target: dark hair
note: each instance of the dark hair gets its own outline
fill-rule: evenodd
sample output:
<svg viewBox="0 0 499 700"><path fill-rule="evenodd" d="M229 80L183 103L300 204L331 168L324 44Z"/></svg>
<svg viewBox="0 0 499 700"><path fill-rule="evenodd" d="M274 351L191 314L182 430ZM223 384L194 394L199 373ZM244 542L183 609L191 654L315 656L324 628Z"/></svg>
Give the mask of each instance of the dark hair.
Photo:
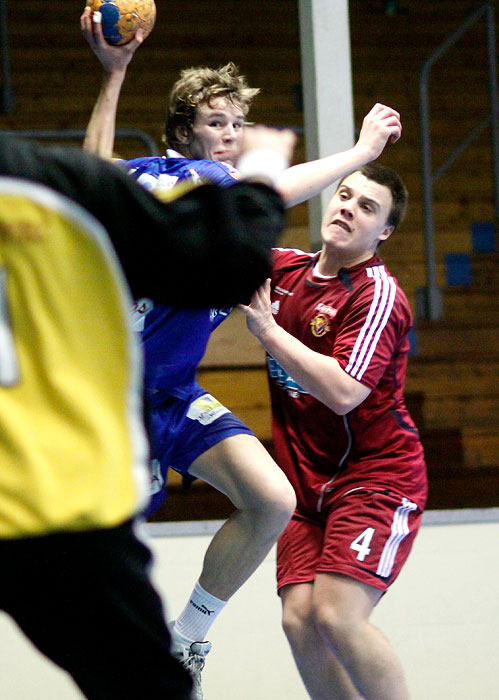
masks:
<svg viewBox="0 0 499 700"><path fill-rule="evenodd" d="M387 224L396 230L402 221L406 212L408 200L408 191L400 176L392 169L377 162L372 162L364 165L354 172L359 172L369 179L381 185L385 186L390 190L392 197L392 207L387 219ZM339 186L349 176L348 174L340 181Z"/></svg>
<svg viewBox="0 0 499 700"><path fill-rule="evenodd" d="M218 98L224 98L241 108L246 118L251 102L260 90L256 88L250 88L234 63L230 62L216 69L204 67L194 67L181 71L180 77L174 85L169 96L168 109L165 128L165 140L170 147L182 151L182 145L177 138L176 131L178 127L183 127L188 133L192 130L197 108L204 103L210 105L212 101Z"/></svg>

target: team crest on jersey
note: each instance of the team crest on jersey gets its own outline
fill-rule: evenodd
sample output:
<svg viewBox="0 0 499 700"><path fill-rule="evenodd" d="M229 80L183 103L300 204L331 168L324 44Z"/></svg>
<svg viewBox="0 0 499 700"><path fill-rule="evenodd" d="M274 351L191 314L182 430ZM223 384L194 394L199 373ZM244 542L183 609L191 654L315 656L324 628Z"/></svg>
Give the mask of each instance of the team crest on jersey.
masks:
<svg viewBox="0 0 499 700"><path fill-rule="evenodd" d="M310 323L312 334L316 337L321 337L325 335L330 329L329 320L327 316L323 313L319 313L314 317Z"/></svg>

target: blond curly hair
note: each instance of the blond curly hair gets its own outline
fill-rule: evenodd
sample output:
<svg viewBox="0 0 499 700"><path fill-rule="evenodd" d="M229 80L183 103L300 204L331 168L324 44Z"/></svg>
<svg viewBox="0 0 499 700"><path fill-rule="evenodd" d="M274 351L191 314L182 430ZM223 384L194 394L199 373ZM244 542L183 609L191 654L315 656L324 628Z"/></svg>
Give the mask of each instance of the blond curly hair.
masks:
<svg viewBox="0 0 499 700"><path fill-rule="evenodd" d="M250 88L247 84L245 76L241 75L238 68L232 61L216 69L205 67L192 67L181 71L179 80L174 84L169 96L164 139L169 147L182 152L183 144L179 142L175 132L181 127L191 133L198 106L205 104L210 105L215 99L224 98L242 109L244 116L247 116L253 98L261 91L257 88Z"/></svg>

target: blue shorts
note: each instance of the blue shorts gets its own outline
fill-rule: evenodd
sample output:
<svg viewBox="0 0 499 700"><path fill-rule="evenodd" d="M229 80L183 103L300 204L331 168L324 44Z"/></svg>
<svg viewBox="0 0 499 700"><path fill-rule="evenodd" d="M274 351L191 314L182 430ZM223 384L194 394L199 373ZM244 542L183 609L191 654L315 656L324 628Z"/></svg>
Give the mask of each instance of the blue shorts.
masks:
<svg viewBox="0 0 499 700"><path fill-rule="evenodd" d="M183 475L188 475L191 464L203 453L226 438L240 434L254 434L247 426L216 399L199 386L189 399L180 399L173 397L163 404L151 410L148 417L148 429L151 446L151 500L145 515L150 515L161 506L166 497L166 483L169 466Z"/></svg>

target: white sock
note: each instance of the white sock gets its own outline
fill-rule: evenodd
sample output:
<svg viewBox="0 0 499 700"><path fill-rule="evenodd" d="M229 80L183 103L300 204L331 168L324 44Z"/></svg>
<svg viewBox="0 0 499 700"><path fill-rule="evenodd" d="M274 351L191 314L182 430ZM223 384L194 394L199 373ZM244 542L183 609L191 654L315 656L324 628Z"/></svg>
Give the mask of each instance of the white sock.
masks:
<svg viewBox="0 0 499 700"><path fill-rule="evenodd" d="M174 629L175 633L182 637L187 642L204 641L208 632L218 615L225 606L227 602L216 597L205 591L198 582L195 586L186 606L175 622Z"/></svg>

